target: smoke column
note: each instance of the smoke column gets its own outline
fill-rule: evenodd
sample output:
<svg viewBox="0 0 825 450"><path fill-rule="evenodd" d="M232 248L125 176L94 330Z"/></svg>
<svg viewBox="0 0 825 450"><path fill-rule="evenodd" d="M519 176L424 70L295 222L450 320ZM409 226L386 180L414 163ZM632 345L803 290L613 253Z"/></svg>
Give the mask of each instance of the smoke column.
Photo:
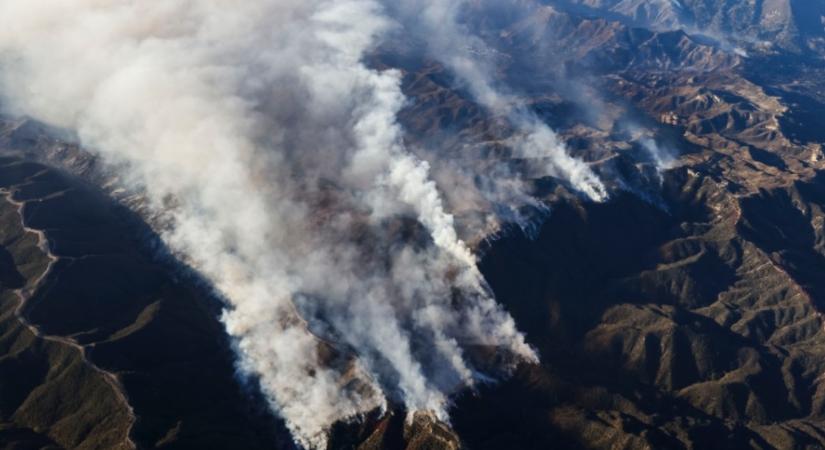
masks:
<svg viewBox="0 0 825 450"><path fill-rule="evenodd" d="M477 102L493 113L505 117L517 129L509 144L515 151L514 157L525 159L529 164L530 171L524 176L532 178L552 176L565 181L593 201L605 201L608 196L607 190L599 178L585 162L571 156L555 132L526 107L522 101L507 89L496 85L494 65L485 55L492 54L483 40L472 33L459 19L460 13L472 7L471 2L464 0L449 2L434 0L404 0L397 7L409 28L428 44L431 56L444 63L466 87ZM517 195L522 188L511 180L507 180L514 201L527 199L524 195ZM492 190L494 196L499 196L507 187L495 182L496 188Z"/></svg>
<svg viewBox="0 0 825 450"><path fill-rule="evenodd" d="M136 2L125 0L6 0L0 3L0 92L4 109L74 131L82 144L109 162L129 186L144 193L151 219L170 248L211 281L228 304L223 319L237 346L240 368L260 379L262 389L302 446L323 449L329 425L398 403L447 419L448 395L473 383L483 362L468 351L477 346L495 346L516 361L537 359L510 317L496 304L475 265L475 257L459 238L426 164L405 149L396 115L404 103L397 72L371 70L361 59L394 26L375 0L173 0ZM579 163L553 151L548 168L599 199L599 183ZM530 133L524 139L524 155L545 151L541 138L556 142L536 123L512 113ZM483 81L475 86L485 105L496 107L496 97L485 97Z"/></svg>

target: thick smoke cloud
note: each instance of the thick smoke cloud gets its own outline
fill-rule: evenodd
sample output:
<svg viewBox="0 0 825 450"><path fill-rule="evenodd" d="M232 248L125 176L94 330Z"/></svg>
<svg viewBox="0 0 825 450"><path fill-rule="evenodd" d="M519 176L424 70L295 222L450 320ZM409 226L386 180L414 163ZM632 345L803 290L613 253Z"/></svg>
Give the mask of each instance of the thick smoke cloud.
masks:
<svg viewBox="0 0 825 450"><path fill-rule="evenodd" d="M510 317L495 302L476 267L475 257L459 236L426 164L406 150L396 116L404 103L398 72L373 70L362 63L363 57L394 25L376 0L177 0L136 2L124 0L6 0L0 4L0 89L4 109L74 131L83 145L105 157L130 187L144 192L146 209L166 242L181 258L211 280L228 304L223 320L237 344L241 369L259 379L263 390L302 446L324 447L328 426L397 403L447 419L448 395L472 383L487 363L473 350L479 346L495 346L512 361L537 359ZM565 154L554 133L515 107L508 115L526 131L519 144L525 155L545 158L548 172L568 179L593 198L604 198L600 183L585 166ZM483 104L495 109L506 102L486 91L490 81L458 63L452 65L472 81Z"/></svg>

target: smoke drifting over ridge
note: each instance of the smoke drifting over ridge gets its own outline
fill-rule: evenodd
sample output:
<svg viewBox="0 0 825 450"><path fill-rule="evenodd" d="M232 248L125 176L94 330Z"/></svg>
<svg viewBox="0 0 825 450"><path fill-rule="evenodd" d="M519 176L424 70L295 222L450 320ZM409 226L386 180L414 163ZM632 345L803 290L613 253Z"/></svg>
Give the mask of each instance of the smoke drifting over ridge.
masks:
<svg viewBox="0 0 825 450"><path fill-rule="evenodd" d="M473 383L483 363L470 352L476 346L494 346L511 355L511 361L537 359L509 315L497 305L476 266L475 256L458 235L426 164L406 150L396 116L405 102L397 71L374 71L361 60L397 24L378 0L219 0L136 2L121 0L40 1L10 0L0 3L0 90L4 109L75 131L83 144L123 170L120 176L144 193L165 241L179 256L213 282L228 304L223 321L236 341L242 370L259 378L261 386L298 441L306 447L324 447L327 427L394 402L447 419L448 395ZM469 84L481 104L504 112L524 132L516 146L526 156L547 165L539 170L565 179L595 200L604 198L604 187L583 163L568 156L551 129L494 90L487 67L470 65L446 41L472 41L458 25L450 25L447 35L433 35L432 51ZM452 15L428 5L427 28Z"/></svg>
<svg viewBox="0 0 825 450"><path fill-rule="evenodd" d="M396 7L401 13L408 30L415 33L428 44L430 54L445 64L467 88L477 102L495 114L506 117L517 131L509 144L514 150L514 156L525 160L528 164L527 177L553 176L568 182L573 188L595 201L605 201L608 196L605 186L586 163L570 155L565 145L551 128L543 122L515 95L505 86L498 86L494 78L495 64L489 57L494 54L480 37L476 36L460 20L460 14L471 6L471 2L462 1L407 0L398 3ZM495 183L499 188L496 196L509 185L512 191L513 180ZM515 191L511 197L513 201L525 200L521 192Z"/></svg>

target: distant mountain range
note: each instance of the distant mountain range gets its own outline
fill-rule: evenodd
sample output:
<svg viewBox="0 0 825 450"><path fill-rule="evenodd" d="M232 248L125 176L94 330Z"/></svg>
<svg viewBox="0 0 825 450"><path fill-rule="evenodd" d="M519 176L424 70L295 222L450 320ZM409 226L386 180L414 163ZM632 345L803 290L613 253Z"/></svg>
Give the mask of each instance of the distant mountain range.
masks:
<svg viewBox="0 0 825 450"><path fill-rule="evenodd" d="M821 53L825 44L825 32L822 21L825 5L818 1L796 0L762 0L748 1L726 0L661 0L653 1L631 0L572 0L566 3L591 9L594 13L613 14L631 21L636 25L658 29L682 29L691 30L739 43L767 47L776 46L787 51L798 52L811 51Z"/></svg>

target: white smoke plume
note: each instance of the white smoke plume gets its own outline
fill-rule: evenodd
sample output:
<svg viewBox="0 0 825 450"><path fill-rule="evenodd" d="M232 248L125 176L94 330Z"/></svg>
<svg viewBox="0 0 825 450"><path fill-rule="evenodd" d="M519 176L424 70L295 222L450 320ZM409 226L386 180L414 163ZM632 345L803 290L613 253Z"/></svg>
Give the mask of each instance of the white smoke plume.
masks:
<svg viewBox="0 0 825 450"><path fill-rule="evenodd" d="M658 142L651 138L642 138L639 142L649 155L656 170L661 178L661 173L673 167L675 160L674 151L660 146Z"/></svg>
<svg viewBox="0 0 825 450"><path fill-rule="evenodd" d="M678 156L678 152L672 148L659 142L651 131L632 121L627 121L621 124L621 129L626 133L629 140L638 144L644 151L650 162L655 170L660 182L662 181L662 173L674 167Z"/></svg>
<svg viewBox="0 0 825 450"><path fill-rule="evenodd" d="M460 20L460 14L473 6L473 2L462 0L448 2L435 0L406 0L399 3L398 9L413 32L417 33L428 44L431 56L442 62L466 87L476 101L496 115L503 116L514 126L516 133L510 140L509 144L514 150L514 157L526 159L530 170L524 176L531 178L551 176L564 181L593 201L605 201L609 195L601 180L585 162L570 155L564 143L551 128L526 106L520 98L496 82L494 61L490 60L490 56L495 54L480 37L473 34ZM514 182L511 176L503 181L511 186L497 184L497 188L493 190L494 196L501 196L502 192L512 192L512 201L529 201L529 196L522 195L524 188L519 179Z"/></svg>
<svg viewBox="0 0 825 450"><path fill-rule="evenodd" d="M510 317L495 302L478 271L472 252L459 238L427 166L405 149L396 115L404 103L398 72L370 70L361 59L394 26L377 0L74 0L5 0L0 3L0 92L4 109L74 131L82 144L122 170L121 178L143 192L164 240L180 257L212 281L227 303L224 319L228 332L236 339L241 368L259 378L263 390L302 446L323 449L329 425L386 407L388 402L402 403L410 410L427 410L446 420L450 393L472 383L484 361L470 355L474 346L494 346L517 360L537 359ZM567 178L594 199L604 197L599 182L581 163L566 156L551 131L526 121L525 156L546 156L550 172ZM423 240L412 222L422 224L428 238ZM487 83L477 82L481 99ZM484 104L498 106L492 97Z"/></svg>

